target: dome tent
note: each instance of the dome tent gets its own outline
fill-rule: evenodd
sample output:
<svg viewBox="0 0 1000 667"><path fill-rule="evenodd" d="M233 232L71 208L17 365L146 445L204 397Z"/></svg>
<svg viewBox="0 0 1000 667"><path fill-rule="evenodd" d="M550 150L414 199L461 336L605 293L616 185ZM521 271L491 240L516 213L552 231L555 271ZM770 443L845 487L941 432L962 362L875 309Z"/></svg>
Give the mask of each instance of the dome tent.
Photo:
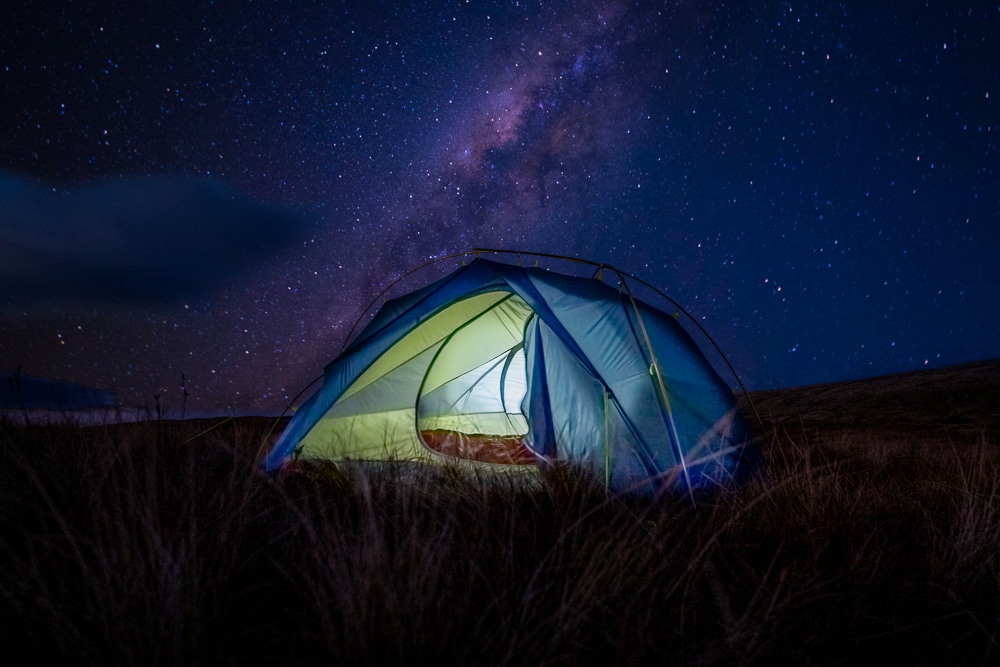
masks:
<svg viewBox="0 0 1000 667"><path fill-rule="evenodd" d="M386 302L366 328L326 367L321 388L300 408L265 459L265 468L273 471L296 451L306 458L449 461L459 457L511 466L567 460L598 473L615 492L693 491L722 484L748 474L757 454L732 392L675 318L633 296L625 274L604 265L620 277L617 289L596 278L583 278L477 258L444 278L404 296Z"/></svg>

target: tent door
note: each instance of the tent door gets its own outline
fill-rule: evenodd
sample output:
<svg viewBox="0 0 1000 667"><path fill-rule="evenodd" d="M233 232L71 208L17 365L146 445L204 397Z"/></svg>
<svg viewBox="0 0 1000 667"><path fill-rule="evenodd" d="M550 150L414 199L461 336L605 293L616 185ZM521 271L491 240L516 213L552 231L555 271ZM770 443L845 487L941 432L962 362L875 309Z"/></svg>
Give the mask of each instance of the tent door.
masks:
<svg viewBox="0 0 1000 667"><path fill-rule="evenodd" d="M528 431L527 419L520 409L526 389L526 376L523 337L524 323L533 313L517 295L508 294L506 298L456 329L444 342L427 368L416 405L417 429L425 445L434 452L463 459L506 464L533 464L537 459L523 443Z"/></svg>

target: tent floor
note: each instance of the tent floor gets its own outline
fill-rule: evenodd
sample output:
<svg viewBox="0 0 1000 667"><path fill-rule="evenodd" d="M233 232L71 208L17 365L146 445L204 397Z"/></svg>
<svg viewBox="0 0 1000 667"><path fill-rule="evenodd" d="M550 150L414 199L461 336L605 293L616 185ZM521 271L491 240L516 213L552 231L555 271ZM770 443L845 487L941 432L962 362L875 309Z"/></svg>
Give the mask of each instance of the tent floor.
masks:
<svg viewBox="0 0 1000 667"><path fill-rule="evenodd" d="M446 430L425 430L420 433L428 447L440 453L462 459L491 463L522 465L532 465L539 463L539 458L525 445L523 436L506 436L482 434L470 434Z"/></svg>

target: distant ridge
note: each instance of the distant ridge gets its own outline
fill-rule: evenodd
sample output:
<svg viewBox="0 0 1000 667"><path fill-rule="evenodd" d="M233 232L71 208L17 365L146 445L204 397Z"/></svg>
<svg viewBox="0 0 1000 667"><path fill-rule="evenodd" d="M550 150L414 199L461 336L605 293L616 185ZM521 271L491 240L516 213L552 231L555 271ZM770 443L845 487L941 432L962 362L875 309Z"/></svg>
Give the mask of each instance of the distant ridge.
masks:
<svg viewBox="0 0 1000 667"><path fill-rule="evenodd" d="M766 426L789 431L824 431L830 434L849 432L886 433L918 435L983 435L993 442L1000 441L1000 359L987 360L846 381L793 388L752 392L750 397Z"/></svg>

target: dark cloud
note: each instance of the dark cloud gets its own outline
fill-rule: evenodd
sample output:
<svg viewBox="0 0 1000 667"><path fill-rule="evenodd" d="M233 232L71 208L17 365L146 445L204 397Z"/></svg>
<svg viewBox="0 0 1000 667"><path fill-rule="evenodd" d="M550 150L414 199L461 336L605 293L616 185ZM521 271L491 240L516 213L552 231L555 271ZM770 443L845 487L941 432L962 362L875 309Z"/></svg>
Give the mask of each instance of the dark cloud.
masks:
<svg viewBox="0 0 1000 667"><path fill-rule="evenodd" d="M49 410L72 410L96 407L110 407L117 404L117 398L114 392L69 382L23 375L19 371L15 373L0 372L0 409Z"/></svg>
<svg viewBox="0 0 1000 667"><path fill-rule="evenodd" d="M64 188L47 187L7 174L0 174L0 304L10 306L88 304L121 301L131 304L173 301L203 294L242 271L275 256L302 235L305 225L303 217L287 210L262 204L215 182L200 180L158 178L109 182Z"/></svg>

